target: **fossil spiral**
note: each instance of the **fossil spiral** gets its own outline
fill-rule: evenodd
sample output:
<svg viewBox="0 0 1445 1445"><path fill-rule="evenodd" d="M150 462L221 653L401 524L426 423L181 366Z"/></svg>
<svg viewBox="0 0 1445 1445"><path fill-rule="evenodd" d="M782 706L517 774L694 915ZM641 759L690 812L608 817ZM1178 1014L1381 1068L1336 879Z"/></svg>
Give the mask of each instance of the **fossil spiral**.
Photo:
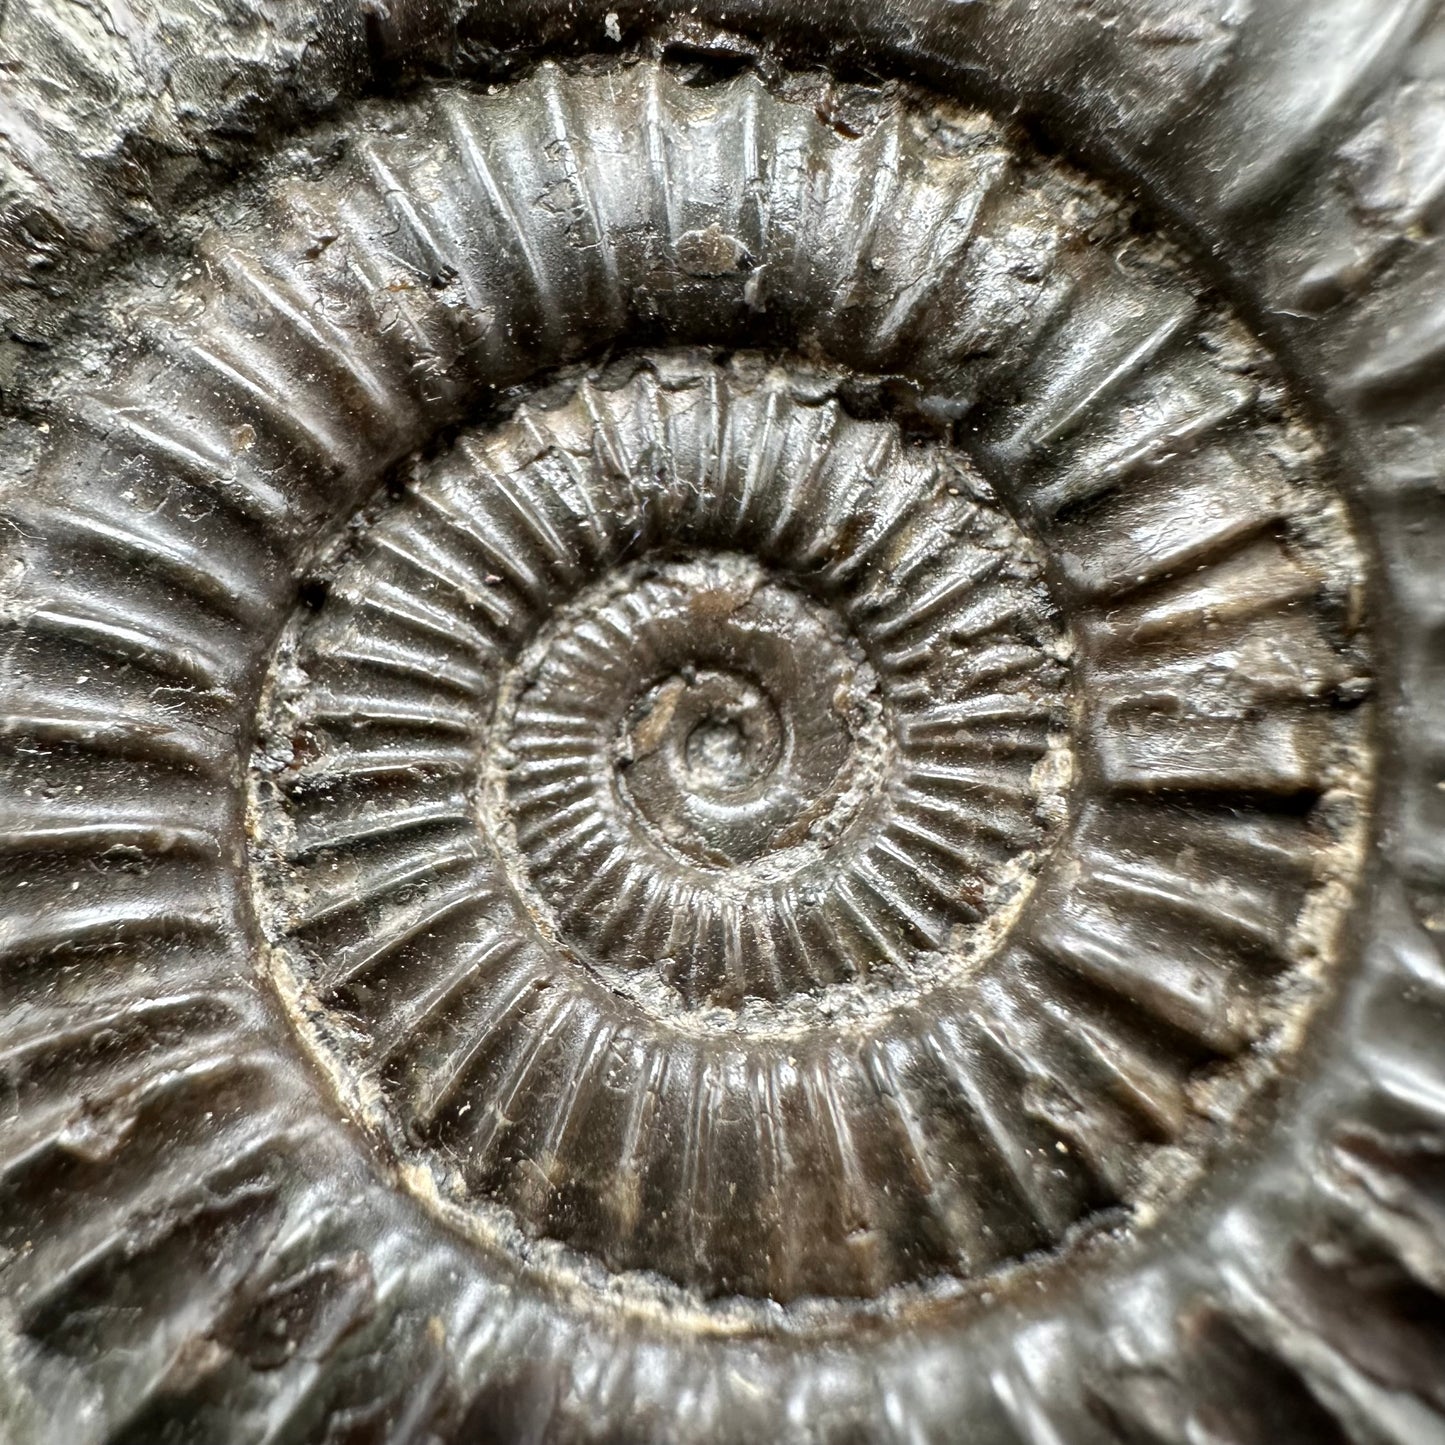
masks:
<svg viewBox="0 0 1445 1445"><path fill-rule="evenodd" d="M775 1405L797 1438L943 1439L954 1400L981 1441L1187 1440L1197 1421L1107 1386L1061 1435L1042 1401L1057 1330L1130 1356L1124 1329L1087 1324L1168 1279L1135 1316L1140 1342L1172 1309L1192 1370L1249 1379L1265 1325L1239 1325L1166 1258L1245 1160L1265 1157L1304 1058L1348 1011L1381 769L1377 693L1394 655L1371 627L1375 542L1353 501L1350 453L1289 349L1187 235L993 110L900 80L852 80L694 39L682 50L595 54L391 87L291 134L196 210L174 252L121 276L115 344L65 380L4 513L5 719L15 803L0 835L15 884L2 929L5 1083L15 1101L0 1163L2 1269L39 1396L77 1371L76 1440L363 1440L764 1438ZM1284 1440L1345 1440L1359 1418L1311 1383ZM1390 1171L1363 1132L1338 1168ZM1316 1309L1329 1251L1294 1286ZM989 1361L974 1383L934 1385L960 1361Z"/></svg>
<svg viewBox="0 0 1445 1445"><path fill-rule="evenodd" d="M1192 1066L1232 1056L1273 1026L1270 997L1321 853L1293 778L1256 780L1193 756L1195 802L1151 805L1171 842L1152 856L1127 842L1130 817L1160 789L1158 741L1082 829L1098 901L1126 929L1165 899L1220 941L1193 940L1146 994L1124 960L1099 954L1100 923L1038 906L1028 937L988 966L978 957L1000 940L1065 809L1071 760L1069 656L1033 551L965 460L846 413L817 376L669 358L610 388L584 377L567 402L526 410L483 441L466 434L360 536L281 649L256 763L275 931L291 941L289 989L371 1036L355 1060L394 1098L402 1133L431 1139L461 1166L455 1190L504 1198L539 1231L579 1240L611 1263L729 1292L862 1295L930 1270L980 1267L1045 1244L1135 1184L1147 1149L1186 1133ZM1263 595L1205 661L1322 585L1267 541L1254 557ZM1317 622L1298 641L1315 677L1281 679L1304 715L1354 674ZM1296 903L1260 892L1250 858L1266 847L1297 850ZM1223 872L1201 910L1166 860L1186 846L1218 858ZM1258 950L1256 1015L1233 1018L1215 1000L1246 996L1229 975L1240 933ZM1286 794L1288 820L1221 815L1209 792ZM1207 547L1174 611L1186 651L1212 586ZM1122 708L1140 686L1129 647L1120 658ZM1176 723L1192 748L1208 743L1210 721ZM1305 787L1331 791L1327 758Z"/></svg>

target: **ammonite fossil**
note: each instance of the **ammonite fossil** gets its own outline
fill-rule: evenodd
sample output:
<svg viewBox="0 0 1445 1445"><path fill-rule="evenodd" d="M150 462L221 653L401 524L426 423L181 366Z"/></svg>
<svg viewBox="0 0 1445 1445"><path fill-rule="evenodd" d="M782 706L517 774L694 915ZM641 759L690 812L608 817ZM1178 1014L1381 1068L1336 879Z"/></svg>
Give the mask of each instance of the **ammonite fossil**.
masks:
<svg viewBox="0 0 1445 1445"><path fill-rule="evenodd" d="M241 11L80 18L33 0L0 15L0 55L16 89L0 129L4 695L0 1419L19 1442L529 1441L1423 1442L1445 1430L1439 725L1441 79L1430 5L994 4L499 7Z"/></svg>

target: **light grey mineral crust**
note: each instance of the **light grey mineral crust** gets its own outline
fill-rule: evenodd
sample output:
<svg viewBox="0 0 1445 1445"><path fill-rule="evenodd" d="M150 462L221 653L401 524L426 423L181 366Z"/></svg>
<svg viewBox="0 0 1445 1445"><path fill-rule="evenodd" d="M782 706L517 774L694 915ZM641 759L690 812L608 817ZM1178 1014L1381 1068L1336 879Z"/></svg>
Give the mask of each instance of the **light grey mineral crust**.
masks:
<svg viewBox="0 0 1445 1445"><path fill-rule="evenodd" d="M329 4L0 2L0 1441L26 1445L460 1445L580 1442L1061 1445L1429 1445L1445 1434L1445 6L1430 0L980 0Z"/></svg>

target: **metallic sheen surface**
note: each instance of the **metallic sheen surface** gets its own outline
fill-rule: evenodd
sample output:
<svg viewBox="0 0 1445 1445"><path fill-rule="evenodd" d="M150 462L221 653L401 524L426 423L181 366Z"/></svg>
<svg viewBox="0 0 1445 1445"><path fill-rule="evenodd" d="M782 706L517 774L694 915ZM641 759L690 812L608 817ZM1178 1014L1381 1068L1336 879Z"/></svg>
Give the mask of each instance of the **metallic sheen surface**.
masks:
<svg viewBox="0 0 1445 1445"><path fill-rule="evenodd" d="M20 1442L967 1441L974 1445L1427 1443L1445 1433L1442 764L1445 15L1426 0L846 3L397 5L76 6L12 0L0 18L0 1050L0 1436Z"/></svg>

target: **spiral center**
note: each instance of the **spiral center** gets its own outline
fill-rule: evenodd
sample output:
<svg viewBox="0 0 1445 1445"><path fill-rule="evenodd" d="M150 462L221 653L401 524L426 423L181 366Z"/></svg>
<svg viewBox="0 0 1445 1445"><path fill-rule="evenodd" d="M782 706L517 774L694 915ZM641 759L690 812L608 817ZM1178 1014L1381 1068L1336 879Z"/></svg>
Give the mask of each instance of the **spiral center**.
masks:
<svg viewBox="0 0 1445 1445"><path fill-rule="evenodd" d="M776 706L766 692L746 677L728 673L691 671L673 676L649 693L629 733L631 756L638 759L665 750L670 767L680 786L718 801L734 800L755 790L777 766L783 750L783 730Z"/></svg>
<svg viewBox="0 0 1445 1445"><path fill-rule="evenodd" d="M524 827L539 784L547 804L570 756L578 786L589 788L603 814L617 818L618 847L663 869L748 870L751 877L780 876L807 866L848 827L864 794L854 785L881 743L881 707L872 670L841 618L753 561L732 553L650 565L617 574L558 627L520 697L512 746L518 757L510 794ZM545 894L559 870L550 854L533 875ZM563 718L577 749L559 744L558 729Z"/></svg>
<svg viewBox="0 0 1445 1445"><path fill-rule="evenodd" d="M740 722L727 716L713 716L699 724L688 736L685 755L689 783L700 791L724 793L740 790L757 776L755 741Z"/></svg>
<svg viewBox="0 0 1445 1445"><path fill-rule="evenodd" d="M682 751L688 785L700 793L725 796L743 792L767 774L771 762L768 753L776 754L776 717L759 719L760 708L753 704L741 717L721 711L710 715L691 730Z"/></svg>
<svg viewBox="0 0 1445 1445"><path fill-rule="evenodd" d="M768 788L786 753L787 731L774 701L758 683L738 673L687 668L648 690L629 720L620 754L625 789L649 827L671 846L699 862L737 864L758 856L768 848L774 834Z"/></svg>

